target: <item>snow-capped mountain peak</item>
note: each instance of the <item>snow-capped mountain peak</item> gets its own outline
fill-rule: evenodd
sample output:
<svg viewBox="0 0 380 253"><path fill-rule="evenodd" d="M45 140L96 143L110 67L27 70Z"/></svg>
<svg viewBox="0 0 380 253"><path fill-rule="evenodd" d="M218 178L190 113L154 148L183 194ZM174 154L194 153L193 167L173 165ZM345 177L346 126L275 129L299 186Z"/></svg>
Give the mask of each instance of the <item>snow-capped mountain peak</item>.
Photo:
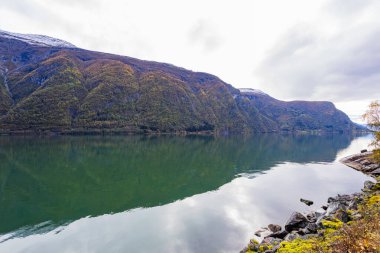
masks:
<svg viewBox="0 0 380 253"><path fill-rule="evenodd" d="M76 47L72 44L63 40L58 39L43 35L27 34L23 34L7 32L7 31L0 30L0 37L4 37L5 38L19 40L25 42L32 45L48 47L57 47L70 48L74 48Z"/></svg>

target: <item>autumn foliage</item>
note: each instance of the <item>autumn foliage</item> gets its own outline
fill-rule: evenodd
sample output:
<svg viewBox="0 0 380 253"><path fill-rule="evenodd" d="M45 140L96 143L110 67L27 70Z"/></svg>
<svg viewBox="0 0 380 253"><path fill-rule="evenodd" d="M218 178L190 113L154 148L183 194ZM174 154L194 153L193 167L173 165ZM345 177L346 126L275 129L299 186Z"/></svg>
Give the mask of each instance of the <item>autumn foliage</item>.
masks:
<svg viewBox="0 0 380 253"><path fill-rule="evenodd" d="M377 162L380 162L380 102L378 99L377 101L373 101L369 106L368 110L366 112L363 116L363 117L367 122L368 126L374 131L374 140L371 144L374 148L373 154L374 158Z"/></svg>

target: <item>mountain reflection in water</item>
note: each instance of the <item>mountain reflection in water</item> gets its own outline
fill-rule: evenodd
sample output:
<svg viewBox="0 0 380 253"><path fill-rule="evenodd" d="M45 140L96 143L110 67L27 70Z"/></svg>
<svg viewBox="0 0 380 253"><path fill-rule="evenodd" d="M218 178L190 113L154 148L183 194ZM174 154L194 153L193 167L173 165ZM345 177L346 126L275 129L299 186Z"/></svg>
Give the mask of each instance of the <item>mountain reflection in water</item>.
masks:
<svg viewBox="0 0 380 253"><path fill-rule="evenodd" d="M286 167L290 164L297 164L307 168L309 164L334 162L339 151L348 147L355 137L343 135L273 135L252 136L248 138L238 137L215 138L211 137L179 137L171 136L157 137L135 136L96 136L40 138L34 137L0 137L0 234L5 234L20 228L24 228L17 236L21 236L50 231L60 225L69 223L88 216L94 217L105 214L114 214L133 209L137 212L146 213L142 208L160 206L186 198L184 202L191 202L194 195L216 190L228 183L225 188L233 187L238 176L247 175L247 179L242 179L241 183L253 185L248 178L255 177L271 169L281 166ZM207 216L211 213L198 214L197 223L208 217L207 224L211 223L215 216ZM265 190L266 194L265 198L271 199L271 191ZM272 179L271 183L280 187L281 181L276 182ZM268 182L261 186L261 190L268 187ZM206 194L197 198L208 198ZM192 227L196 224L186 224ZM268 214L274 210L267 210ZM228 201L228 195L224 199Z"/></svg>

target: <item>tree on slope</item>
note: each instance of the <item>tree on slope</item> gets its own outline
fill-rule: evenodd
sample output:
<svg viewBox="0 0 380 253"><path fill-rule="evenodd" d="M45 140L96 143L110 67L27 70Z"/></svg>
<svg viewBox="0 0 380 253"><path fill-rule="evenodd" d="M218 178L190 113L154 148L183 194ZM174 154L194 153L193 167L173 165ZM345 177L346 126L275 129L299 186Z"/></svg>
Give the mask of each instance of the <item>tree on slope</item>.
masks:
<svg viewBox="0 0 380 253"><path fill-rule="evenodd" d="M371 102L368 109L364 115L363 116L371 130L375 131L374 132L375 140L370 144L375 147L374 148L374 157L377 162L380 162L380 100L376 100L376 101Z"/></svg>

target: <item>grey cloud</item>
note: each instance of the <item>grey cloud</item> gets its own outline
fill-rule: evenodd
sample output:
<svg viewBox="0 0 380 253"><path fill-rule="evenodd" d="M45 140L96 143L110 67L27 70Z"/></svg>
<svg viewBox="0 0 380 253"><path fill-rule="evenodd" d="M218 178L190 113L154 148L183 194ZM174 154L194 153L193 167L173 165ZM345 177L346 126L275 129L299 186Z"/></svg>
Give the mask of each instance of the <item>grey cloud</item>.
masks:
<svg viewBox="0 0 380 253"><path fill-rule="evenodd" d="M30 27L33 27L33 33L36 33L50 36L65 40L79 47L117 52L122 52L127 42L137 56L144 56L151 51L150 45L136 34L128 41L121 41L113 39L109 36L109 31L104 29L105 25L97 29L88 29L88 25L87 20L81 20L80 17L70 17L70 10L78 9L95 15L102 4L110 4L100 0L68 0L64 1L58 0L45 0L41 1L35 0L2 0L1 5L2 9L11 14L17 14L23 22L22 28L27 29L15 30L10 30L10 32L30 33ZM124 33L113 26L114 33L119 34ZM61 7L68 11L62 11ZM0 23L4 17L0 17ZM7 29L0 26L0 29Z"/></svg>
<svg viewBox="0 0 380 253"><path fill-rule="evenodd" d="M190 31L188 35L188 39L191 44L199 44L205 52L209 52L215 50L220 47L223 41L222 37L220 35L217 30L211 23L204 20L199 20L193 27Z"/></svg>
<svg viewBox="0 0 380 253"><path fill-rule="evenodd" d="M372 4L376 2L376 0L333 0L328 2L324 9L328 11L330 14L338 16L343 17L345 16L350 17L354 15L358 15L363 11L372 6Z"/></svg>
<svg viewBox="0 0 380 253"><path fill-rule="evenodd" d="M32 0L21 0L17 1L13 0L2 0L1 5L2 5L2 9L7 9L10 11L27 16L35 20L44 21L50 21L49 19L53 17L50 13L45 7L40 5L36 2Z"/></svg>
<svg viewBox="0 0 380 253"><path fill-rule="evenodd" d="M71 34L71 38L73 36L83 41L87 40L91 38L89 35L90 33L85 34L82 28L81 24L76 24L72 22L66 16L62 16L57 13L55 13L54 9L62 5L66 5L71 6L74 4L74 0L63 1L49 0L45 0L43 5L37 1L33 0L2 0L2 8L12 13L18 14L25 18L25 25L34 25L38 27L42 31L40 34L53 36L50 34L46 34L46 30L57 31L61 34L57 36L60 39L65 39L64 36L66 34ZM86 2L90 1L94 3L98 3L98 0L83 0ZM22 31L9 31L12 32L24 32ZM0 19L1 22L1 16Z"/></svg>
<svg viewBox="0 0 380 253"><path fill-rule="evenodd" d="M274 95L288 99L303 99L332 100L336 102L365 99L374 99L380 97L380 24L372 23L358 26L345 30L327 38L319 36L318 31L306 26L297 26L286 34L269 53L256 73L265 81L266 90L270 90Z"/></svg>
<svg viewBox="0 0 380 253"><path fill-rule="evenodd" d="M2 8L11 12L12 13L16 13L24 17L28 21L30 21L29 25L35 22L35 23L39 24L39 27L42 28L50 27L55 28L58 30L65 29L70 29L66 19L55 14L53 10L54 6L48 5L49 4L43 5L34 0L21 0L17 1L11 0L3 0L2 3ZM10 32L15 32L14 30ZM0 19L1 22L1 16Z"/></svg>
<svg viewBox="0 0 380 253"><path fill-rule="evenodd" d="M94 5L92 4L99 5L99 0L79 0L81 1L75 0L64 0L66 1L58 0L44 0L47 2L51 4L55 4L70 5L68 6L75 5L81 5L89 7L88 5Z"/></svg>
<svg viewBox="0 0 380 253"><path fill-rule="evenodd" d="M65 1L59 0L44 0L44 4L45 2L47 6L56 6L56 8L59 8L60 6L74 8L83 8L88 11L89 10L96 10L97 8L101 8L101 0L63 0ZM110 0L108 4L112 4L112 2Z"/></svg>

